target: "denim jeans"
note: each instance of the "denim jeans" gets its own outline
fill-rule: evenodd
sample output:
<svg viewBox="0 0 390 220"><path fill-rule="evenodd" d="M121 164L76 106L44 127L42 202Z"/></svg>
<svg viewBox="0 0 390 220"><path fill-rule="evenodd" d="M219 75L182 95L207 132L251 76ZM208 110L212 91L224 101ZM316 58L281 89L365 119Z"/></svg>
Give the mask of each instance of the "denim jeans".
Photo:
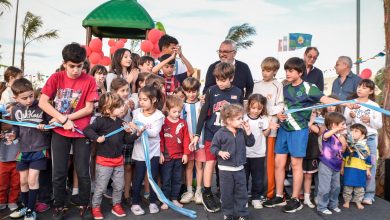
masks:
<svg viewBox="0 0 390 220"><path fill-rule="evenodd" d="M329 208L333 209L337 207L339 202L338 198L340 191L340 173L339 171L335 171L324 164L324 163L320 162L319 165L319 170L318 174L319 178L318 195L317 193L318 203L317 210L321 212Z"/></svg>
<svg viewBox="0 0 390 220"><path fill-rule="evenodd" d="M378 140L378 136L375 134L367 136L367 144L370 150L371 160L371 165L372 163L371 170L371 178L367 178L366 186L365 191L364 200L369 200L373 201L375 196L376 183L375 178L376 174L377 162L377 152Z"/></svg>
<svg viewBox="0 0 390 220"><path fill-rule="evenodd" d="M180 190L183 178L183 168L182 159L180 158L178 159L172 159L169 161L164 161L164 162L161 167L162 189L163 192L166 197L169 198L173 200L179 200L180 198L179 199Z"/></svg>
<svg viewBox="0 0 390 220"><path fill-rule="evenodd" d="M140 161L134 160L135 165L134 170L134 175L132 185L132 204L136 204L139 205L141 201L142 181L143 183L146 171L146 165L145 161ZM150 161L151 167L152 177L157 184L158 173L159 167L159 157L152 157ZM151 187L150 191L149 202L151 203L155 203L157 199L157 195Z"/></svg>

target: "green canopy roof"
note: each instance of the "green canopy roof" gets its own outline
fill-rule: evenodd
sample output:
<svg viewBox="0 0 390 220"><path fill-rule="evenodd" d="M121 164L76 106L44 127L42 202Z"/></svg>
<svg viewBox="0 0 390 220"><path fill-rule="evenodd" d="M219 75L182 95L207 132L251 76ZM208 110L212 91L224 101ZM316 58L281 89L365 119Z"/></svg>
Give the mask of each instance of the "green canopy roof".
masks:
<svg viewBox="0 0 390 220"><path fill-rule="evenodd" d="M146 10L135 0L111 0L101 5L88 14L86 18L83 20L82 25L86 28L90 27L93 35L97 37L110 38L144 39L146 36L146 31L155 27L153 20Z"/></svg>

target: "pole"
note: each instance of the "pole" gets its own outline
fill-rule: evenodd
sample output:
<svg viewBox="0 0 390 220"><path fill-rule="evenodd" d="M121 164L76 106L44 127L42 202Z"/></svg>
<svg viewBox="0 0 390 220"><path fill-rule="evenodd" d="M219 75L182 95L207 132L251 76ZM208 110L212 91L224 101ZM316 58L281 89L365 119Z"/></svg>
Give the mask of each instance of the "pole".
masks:
<svg viewBox="0 0 390 220"><path fill-rule="evenodd" d="M359 61L360 55L360 0L357 0L357 4L356 11L357 15L356 24L356 53L357 59L355 60ZM360 73L360 64L358 61L356 64L356 74L359 75Z"/></svg>
<svg viewBox="0 0 390 220"><path fill-rule="evenodd" d="M12 66L14 66L15 56L15 51L16 39L17 27L18 11L19 0L17 0L16 9L15 19L14 32L13 46L12 61Z"/></svg>

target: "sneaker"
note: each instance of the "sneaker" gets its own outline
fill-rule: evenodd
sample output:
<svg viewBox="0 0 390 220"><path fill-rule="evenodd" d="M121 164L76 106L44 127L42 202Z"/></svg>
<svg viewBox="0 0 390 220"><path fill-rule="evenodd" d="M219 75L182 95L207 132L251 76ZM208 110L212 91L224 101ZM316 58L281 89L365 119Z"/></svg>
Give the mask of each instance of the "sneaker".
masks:
<svg viewBox="0 0 390 220"><path fill-rule="evenodd" d="M203 193L202 196L202 202L206 211L214 213L214 212L218 212L220 209L220 208L217 204L212 194L207 194Z"/></svg>
<svg viewBox="0 0 390 220"><path fill-rule="evenodd" d="M262 209L263 207L263 206L260 200L252 200L252 202L251 202L253 207L256 209Z"/></svg>
<svg viewBox="0 0 390 220"><path fill-rule="evenodd" d="M118 217L122 217L126 216L126 214L121 205L119 204L121 203L116 203L118 204L115 204L112 208L111 212L116 216Z"/></svg>
<svg viewBox="0 0 390 220"><path fill-rule="evenodd" d="M195 194L194 198L195 204L202 204L202 193L200 192L195 192Z"/></svg>
<svg viewBox="0 0 390 220"><path fill-rule="evenodd" d="M7 204L0 204L0 210L3 210L7 208Z"/></svg>
<svg viewBox="0 0 390 220"><path fill-rule="evenodd" d="M36 218L36 213L33 211L29 209L26 211L25 217L24 215L24 220L35 220Z"/></svg>
<svg viewBox="0 0 390 220"><path fill-rule="evenodd" d="M91 207L87 206L79 206L79 214L82 219L92 219L92 218L90 210Z"/></svg>
<svg viewBox="0 0 390 220"><path fill-rule="evenodd" d="M172 200L172 203L176 206L182 208L183 207L183 203L182 205L179 201L175 200Z"/></svg>
<svg viewBox="0 0 390 220"><path fill-rule="evenodd" d="M151 214L155 214L159 212L159 208L158 208L157 204L153 203L150 203L149 208L150 215Z"/></svg>
<svg viewBox="0 0 390 220"><path fill-rule="evenodd" d="M373 204L372 200L368 199L364 199L362 202L362 204L368 205L372 205Z"/></svg>
<svg viewBox="0 0 390 220"><path fill-rule="evenodd" d="M194 193L192 192L185 192L182 196L180 202L184 204L190 203L193 199L194 195Z"/></svg>
<svg viewBox="0 0 390 220"><path fill-rule="evenodd" d="M131 208L132 213L137 216L142 215L146 214L145 213L145 212L141 207L140 205L132 205Z"/></svg>
<svg viewBox="0 0 390 220"><path fill-rule="evenodd" d="M71 204L75 206L80 206L81 202L80 203L80 198L78 194L74 195L72 195L70 201Z"/></svg>
<svg viewBox="0 0 390 220"><path fill-rule="evenodd" d="M323 210L325 211L320 212L321 214L330 215L333 213L329 210L327 209Z"/></svg>
<svg viewBox="0 0 390 220"><path fill-rule="evenodd" d="M270 200L266 200L263 204L263 206L267 207L268 208L272 208L278 206L284 206L286 205L286 201L281 197L276 196L274 197Z"/></svg>
<svg viewBox="0 0 390 220"><path fill-rule="evenodd" d="M108 199L112 199L113 188L112 190L112 188L108 188L104 194L103 192L103 196Z"/></svg>
<svg viewBox="0 0 390 220"><path fill-rule="evenodd" d="M245 216L243 217L239 217L236 219L241 220L249 220L250 219L249 216Z"/></svg>
<svg viewBox="0 0 390 220"><path fill-rule="evenodd" d="M66 207L62 207L64 208L55 208L52 216L52 219L59 220L63 220L64 216L67 213L65 212L69 209Z"/></svg>
<svg viewBox="0 0 390 220"><path fill-rule="evenodd" d="M42 213L45 212L50 209L50 206L48 204L40 202L37 202L35 207L35 211L38 213Z"/></svg>
<svg viewBox="0 0 390 220"><path fill-rule="evenodd" d="M100 207L96 207L92 208L92 215L95 220L104 219L104 217L101 211Z"/></svg>
<svg viewBox="0 0 390 220"><path fill-rule="evenodd" d="M20 218L24 216L25 216L26 212L27 212L27 208L22 206L22 207L17 208L16 210L9 215L11 217L9 218L16 219Z"/></svg>
<svg viewBox="0 0 390 220"><path fill-rule="evenodd" d="M337 207L333 209L334 212L339 213L341 212L341 209Z"/></svg>
<svg viewBox="0 0 390 220"><path fill-rule="evenodd" d="M168 210L169 208L169 206L165 203L164 203L161 205L161 209L164 210Z"/></svg>
<svg viewBox="0 0 390 220"><path fill-rule="evenodd" d="M230 215L229 216L225 216L224 214L224 220L234 220L234 217Z"/></svg>
<svg viewBox="0 0 390 220"><path fill-rule="evenodd" d="M302 209L303 207L303 206L300 201L296 198L291 198L287 203L287 205L283 207L283 212L292 213L296 212L297 211Z"/></svg>
<svg viewBox="0 0 390 220"><path fill-rule="evenodd" d="M309 200L304 200L303 204L307 205L309 208L315 208L315 205Z"/></svg>

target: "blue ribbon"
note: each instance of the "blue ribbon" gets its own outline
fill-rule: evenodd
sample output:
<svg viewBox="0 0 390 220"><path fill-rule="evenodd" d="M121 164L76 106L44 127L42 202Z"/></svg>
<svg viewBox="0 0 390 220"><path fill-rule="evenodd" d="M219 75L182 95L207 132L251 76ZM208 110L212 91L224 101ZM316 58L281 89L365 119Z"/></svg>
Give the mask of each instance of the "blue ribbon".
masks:
<svg viewBox="0 0 390 220"><path fill-rule="evenodd" d="M180 213L188 217L193 219L197 218L196 212L185 208L179 207L175 205L169 200L167 199L159 187L153 179L152 175L151 168L149 153L149 144L147 132L143 132L141 136L141 140L144 152L145 158L146 168L147 166L148 179L151 186L155 192L160 201L166 204L175 211ZM143 127L143 124L135 119L134 123L139 127Z"/></svg>

